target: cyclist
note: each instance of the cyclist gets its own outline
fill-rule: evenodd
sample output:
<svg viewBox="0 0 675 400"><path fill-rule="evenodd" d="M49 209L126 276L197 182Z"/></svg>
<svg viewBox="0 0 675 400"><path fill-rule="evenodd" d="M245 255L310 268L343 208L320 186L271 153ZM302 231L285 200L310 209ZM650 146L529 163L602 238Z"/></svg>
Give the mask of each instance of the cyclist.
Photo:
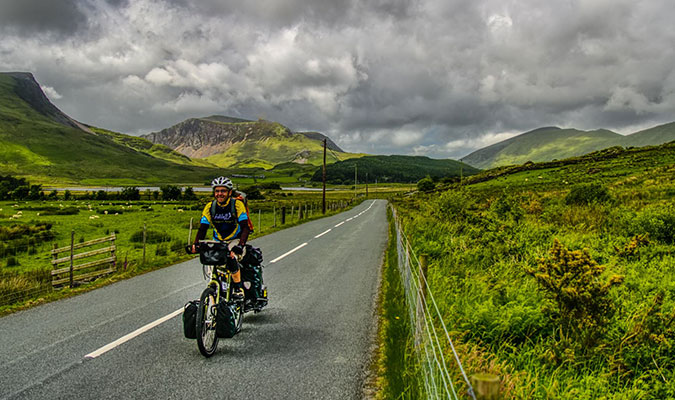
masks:
<svg viewBox="0 0 675 400"><path fill-rule="evenodd" d="M196 248L199 241L204 239L208 230L209 226L213 226L213 240L230 243L238 238L238 244L231 248L232 253L243 256L250 231L248 223L248 217L245 205L241 200L233 198L233 183L229 178L220 176L214 179L211 184L216 203L212 214L212 202L207 203L203 210L198 231L191 251L196 254ZM227 268L232 273L233 287L233 297L240 299L244 299L244 293L241 281L241 274L238 262L232 258L227 264ZM234 209L230 202L234 201Z"/></svg>

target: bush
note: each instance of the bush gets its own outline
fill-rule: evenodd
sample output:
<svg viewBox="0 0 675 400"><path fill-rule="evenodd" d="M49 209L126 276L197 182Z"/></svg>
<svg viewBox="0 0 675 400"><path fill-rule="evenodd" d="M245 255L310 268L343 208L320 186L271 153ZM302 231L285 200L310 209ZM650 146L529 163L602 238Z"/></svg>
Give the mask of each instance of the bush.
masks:
<svg viewBox="0 0 675 400"><path fill-rule="evenodd" d="M12 256L9 256L7 259L6 265L7 267L11 267L20 265L19 262L16 257Z"/></svg>
<svg viewBox="0 0 675 400"><path fill-rule="evenodd" d="M168 247L166 243L159 243L161 244L157 245L155 252L155 255L160 256L166 256L168 253Z"/></svg>
<svg viewBox="0 0 675 400"><path fill-rule="evenodd" d="M427 176L419 181L418 180L417 187L418 190L423 192L427 192L431 191L435 189L435 185L433 181L430 177Z"/></svg>
<svg viewBox="0 0 675 400"><path fill-rule="evenodd" d="M527 273L535 278L541 290L549 300L542 310L547 315L560 327L561 337L572 338L572 342L579 346L577 350L583 352L596 345L597 340L605 328L607 322L614 312L614 305L608 293L612 287L620 284L624 281L622 276L615 275L605 282L600 278L606 268L592 259L587 250L570 251L555 238L554 244L549 253L549 257L540 259L536 269L527 269ZM563 361L555 357L558 362Z"/></svg>
<svg viewBox="0 0 675 400"><path fill-rule="evenodd" d="M119 196L120 199L125 200L140 200L140 192L138 188L134 187L126 187L124 188L123 188Z"/></svg>
<svg viewBox="0 0 675 400"><path fill-rule="evenodd" d="M590 184L583 184L572 187L570 191L565 198L565 203L569 205L588 205L594 203L605 203L611 200L611 197L607 188L597 183Z"/></svg>
<svg viewBox="0 0 675 400"><path fill-rule="evenodd" d="M666 207L653 207L645 209L637 214L633 220L628 222L631 234L641 234L648 233L650 238L664 243L671 244L675 244L675 207L670 206Z"/></svg>

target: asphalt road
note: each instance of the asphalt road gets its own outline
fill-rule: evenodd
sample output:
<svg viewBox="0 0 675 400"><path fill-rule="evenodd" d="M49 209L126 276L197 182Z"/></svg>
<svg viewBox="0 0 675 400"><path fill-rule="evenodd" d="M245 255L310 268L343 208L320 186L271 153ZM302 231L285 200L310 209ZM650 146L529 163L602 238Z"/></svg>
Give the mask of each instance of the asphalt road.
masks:
<svg viewBox="0 0 675 400"><path fill-rule="evenodd" d="M196 341L183 338L181 317L177 312L188 301L198 298L205 285L198 258L73 297L0 318L0 398L37 399L85 398L98 399L122 398L167 399L360 399L372 344L379 271L387 238L386 201L369 199L352 210L281 231L253 241L265 254L264 278L269 290L270 304L260 314L246 313L242 332L231 339L221 339L217 353L207 360L198 352ZM143 333L120 343L116 341L145 326Z"/></svg>

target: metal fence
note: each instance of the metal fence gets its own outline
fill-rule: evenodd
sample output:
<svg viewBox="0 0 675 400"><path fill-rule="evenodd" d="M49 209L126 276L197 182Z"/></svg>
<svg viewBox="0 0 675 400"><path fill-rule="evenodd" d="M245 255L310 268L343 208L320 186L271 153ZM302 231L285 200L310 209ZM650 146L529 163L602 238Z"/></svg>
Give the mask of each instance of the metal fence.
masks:
<svg viewBox="0 0 675 400"><path fill-rule="evenodd" d="M411 245L402 228L395 209L392 205L391 209L395 222L398 259L398 266L404 288L412 330L415 340L416 357L422 369L423 386L425 398L430 399L454 399L467 398L462 393L458 394L456 385L452 379L452 371L455 376L459 373L467 385L469 397L476 400L475 394L456 351L434 297L433 292L426 279L423 264ZM444 348L452 349L452 356L444 354Z"/></svg>

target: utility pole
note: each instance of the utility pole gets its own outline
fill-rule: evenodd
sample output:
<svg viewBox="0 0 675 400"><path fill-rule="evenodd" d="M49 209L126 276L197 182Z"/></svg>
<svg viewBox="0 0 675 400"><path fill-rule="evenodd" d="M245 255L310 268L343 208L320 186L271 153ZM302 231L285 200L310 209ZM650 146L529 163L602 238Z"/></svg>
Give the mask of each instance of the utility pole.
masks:
<svg viewBox="0 0 675 400"><path fill-rule="evenodd" d="M365 186L366 190L366 198L368 198L368 173L366 172Z"/></svg>
<svg viewBox="0 0 675 400"><path fill-rule="evenodd" d="M322 213L325 214L326 212L326 151L327 143L326 145L327 140L325 138L323 141L323 169L322 176L323 186L322 207Z"/></svg>
<svg viewBox="0 0 675 400"><path fill-rule="evenodd" d="M354 198L356 201L357 189L357 165L355 162L355 177L354 194Z"/></svg>

